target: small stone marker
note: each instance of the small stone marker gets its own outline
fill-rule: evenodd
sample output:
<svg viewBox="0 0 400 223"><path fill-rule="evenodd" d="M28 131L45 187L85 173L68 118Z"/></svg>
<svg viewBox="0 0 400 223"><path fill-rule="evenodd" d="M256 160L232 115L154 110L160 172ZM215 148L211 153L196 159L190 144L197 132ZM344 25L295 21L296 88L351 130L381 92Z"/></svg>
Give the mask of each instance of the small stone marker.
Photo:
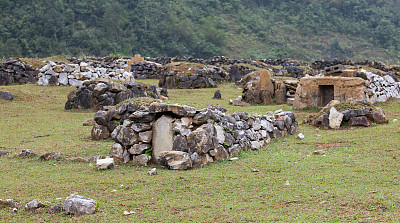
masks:
<svg viewBox="0 0 400 223"><path fill-rule="evenodd" d="M274 93L274 86L271 80L269 71L267 70L263 70L260 76L260 80L257 86L257 90L266 91L267 91L272 94Z"/></svg>
<svg viewBox="0 0 400 223"><path fill-rule="evenodd" d="M222 97L220 90L217 90L214 94L214 95L212 99L221 99Z"/></svg>

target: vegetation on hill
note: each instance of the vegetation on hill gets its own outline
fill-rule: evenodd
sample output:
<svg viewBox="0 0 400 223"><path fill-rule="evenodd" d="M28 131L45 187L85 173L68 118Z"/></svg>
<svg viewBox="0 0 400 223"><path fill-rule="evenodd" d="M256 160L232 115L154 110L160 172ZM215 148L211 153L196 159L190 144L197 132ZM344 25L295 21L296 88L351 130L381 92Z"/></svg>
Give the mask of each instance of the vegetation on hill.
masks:
<svg viewBox="0 0 400 223"><path fill-rule="evenodd" d="M106 56L113 52L128 55L139 53L146 56L181 56L204 57L219 55L241 58L267 58L288 57L306 60L338 58L365 59L378 59L391 63L397 63L400 58L400 18L398 14L400 7L400 0L336 0L332 1L294 0L273 1L247 0L208 0L204 1L190 0L137 0L133 1L123 0L98 0L94 1L72 0L13 1L9 0L0 0L0 57L43 57L61 54L76 56Z"/></svg>

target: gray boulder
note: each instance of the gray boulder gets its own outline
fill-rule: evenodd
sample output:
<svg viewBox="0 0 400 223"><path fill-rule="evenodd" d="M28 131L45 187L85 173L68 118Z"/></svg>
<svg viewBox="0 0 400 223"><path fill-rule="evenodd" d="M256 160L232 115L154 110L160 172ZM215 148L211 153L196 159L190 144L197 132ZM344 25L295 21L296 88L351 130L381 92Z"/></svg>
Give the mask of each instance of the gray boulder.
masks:
<svg viewBox="0 0 400 223"><path fill-rule="evenodd" d="M136 144L138 141L138 134L131 128L120 125L115 128L111 135L112 138L121 144L126 147L129 146Z"/></svg>
<svg viewBox="0 0 400 223"><path fill-rule="evenodd" d="M150 144L140 143L138 144L136 144L132 146L129 150L130 153L134 155L139 155L145 153L145 151L151 148L151 145Z"/></svg>
<svg viewBox="0 0 400 223"><path fill-rule="evenodd" d="M151 156L145 154L141 154L137 156L134 156L132 161L135 165L135 163L141 164L145 166L147 166L147 165L151 159Z"/></svg>
<svg viewBox="0 0 400 223"><path fill-rule="evenodd" d="M64 203L64 207L66 211L78 216L92 214L95 212L96 208L96 201L92 199L81 196L75 194L71 194L68 198L67 197Z"/></svg>
<svg viewBox="0 0 400 223"><path fill-rule="evenodd" d="M188 153L180 151L164 151L159 154L159 158L160 164L169 168L169 169L176 170L186 170L192 167L192 162Z"/></svg>
<svg viewBox="0 0 400 223"><path fill-rule="evenodd" d="M35 199L31 201L25 205L25 210L34 210L45 206L39 199Z"/></svg>
<svg viewBox="0 0 400 223"><path fill-rule="evenodd" d="M23 151L19 154L17 155L20 157L24 157L22 158L28 157L32 157L37 155L31 150L27 149L25 150L21 150Z"/></svg>
<svg viewBox="0 0 400 223"><path fill-rule="evenodd" d="M1 98L5 100L13 100L14 98L14 96L11 92L7 91L0 91L0 98Z"/></svg>
<svg viewBox="0 0 400 223"><path fill-rule="evenodd" d="M110 133L108 128L106 126L100 125L94 125L92 129L91 134L92 139L97 141L102 140L108 139L110 137Z"/></svg>
<svg viewBox="0 0 400 223"><path fill-rule="evenodd" d="M119 162L123 162L124 158L124 149L122 145L118 143L114 143L112 147L109 152L110 156L114 159L114 162L119 163Z"/></svg>

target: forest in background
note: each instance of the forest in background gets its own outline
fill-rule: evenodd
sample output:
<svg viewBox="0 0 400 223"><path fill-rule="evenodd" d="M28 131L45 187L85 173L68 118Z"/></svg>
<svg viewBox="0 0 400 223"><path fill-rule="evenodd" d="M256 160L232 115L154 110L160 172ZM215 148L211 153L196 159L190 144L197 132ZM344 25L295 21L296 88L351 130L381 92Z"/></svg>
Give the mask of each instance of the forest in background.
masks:
<svg viewBox="0 0 400 223"><path fill-rule="evenodd" d="M261 0L88 0L0 0L0 57L45 57L59 54L82 57L87 56L131 55L138 53L144 56L181 56L204 58L219 55L223 55L232 58L291 58L309 61L319 59L331 59L335 58L359 60L368 59L382 60L387 63L400 63L400 0L283 0L279 1Z"/></svg>

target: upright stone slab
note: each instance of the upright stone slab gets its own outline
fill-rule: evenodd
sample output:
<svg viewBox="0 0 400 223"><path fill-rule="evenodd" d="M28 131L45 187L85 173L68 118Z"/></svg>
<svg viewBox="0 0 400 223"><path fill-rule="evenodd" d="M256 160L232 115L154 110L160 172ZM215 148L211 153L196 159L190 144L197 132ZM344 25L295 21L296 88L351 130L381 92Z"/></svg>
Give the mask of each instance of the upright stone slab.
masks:
<svg viewBox="0 0 400 223"><path fill-rule="evenodd" d="M269 71L267 70L263 70L260 76L260 80L257 86L257 90L266 91L267 91L271 94L275 93L274 92L274 85L271 80Z"/></svg>
<svg viewBox="0 0 400 223"><path fill-rule="evenodd" d="M333 128L334 129L339 129L342 122L343 118L344 115L336 110L335 107L331 107L329 115L329 127Z"/></svg>
<svg viewBox="0 0 400 223"><path fill-rule="evenodd" d="M153 154L154 158L158 161L160 157L160 153L166 151L172 151L173 145L173 137L172 126L173 118L169 116L164 115L154 122L152 130L153 132L152 146L153 144Z"/></svg>

